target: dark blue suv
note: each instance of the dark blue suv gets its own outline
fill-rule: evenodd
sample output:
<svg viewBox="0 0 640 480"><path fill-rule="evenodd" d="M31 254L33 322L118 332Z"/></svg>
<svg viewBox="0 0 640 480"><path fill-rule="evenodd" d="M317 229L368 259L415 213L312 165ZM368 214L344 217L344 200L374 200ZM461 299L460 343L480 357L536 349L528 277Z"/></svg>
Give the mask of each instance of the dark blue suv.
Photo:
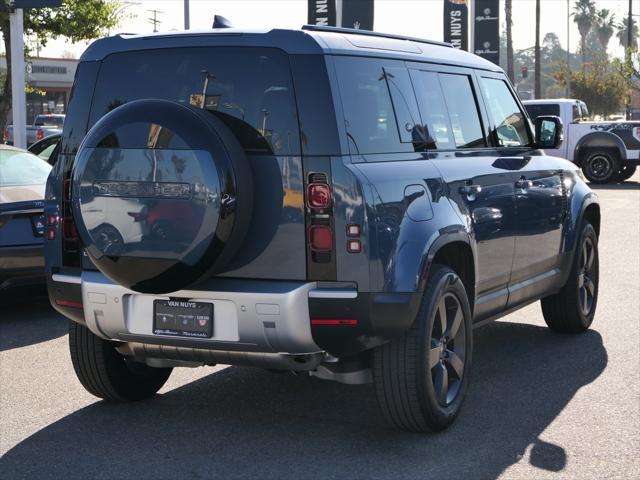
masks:
<svg viewBox="0 0 640 480"><path fill-rule="evenodd" d="M352 30L310 26L298 30L242 31L230 28L139 36L122 35L94 42L80 60L56 165L47 185L45 245L49 292L53 306L70 319L70 349L75 371L88 392L108 400L137 400L155 395L174 367L231 364L301 372L346 383L374 382L382 411L397 427L413 431L442 430L456 418L468 388L474 327L540 300L547 325L557 332L582 332L593 322L598 293L599 203L573 164L544 154L562 141L562 123L555 117L538 117L533 126L502 70L482 59L438 42Z"/></svg>

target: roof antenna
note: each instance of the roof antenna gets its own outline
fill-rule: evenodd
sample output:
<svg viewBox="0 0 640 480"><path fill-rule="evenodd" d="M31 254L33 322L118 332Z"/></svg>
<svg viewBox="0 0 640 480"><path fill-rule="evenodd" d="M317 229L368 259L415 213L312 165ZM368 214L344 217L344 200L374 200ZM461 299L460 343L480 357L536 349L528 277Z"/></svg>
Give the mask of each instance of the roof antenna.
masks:
<svg viewBox="0 0 640 480"><path fill-rule="evenodd" d="M216 29L217 28L233 28L233 26L231 22L226 18L220 15L214 15L214 20L212 28Z"/></svg>

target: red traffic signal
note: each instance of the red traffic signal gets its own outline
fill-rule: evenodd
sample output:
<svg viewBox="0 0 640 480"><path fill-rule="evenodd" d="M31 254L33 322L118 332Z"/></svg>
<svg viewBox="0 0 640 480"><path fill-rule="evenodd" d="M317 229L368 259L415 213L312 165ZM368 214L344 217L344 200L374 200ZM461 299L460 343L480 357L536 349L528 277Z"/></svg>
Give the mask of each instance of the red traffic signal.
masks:
<svg viewBox="0 0 640 480"><path fill-rule="evenodd" d="M527 78L528 76L528 67L526 66L522 66L521 69L522 78Z"/></svg>

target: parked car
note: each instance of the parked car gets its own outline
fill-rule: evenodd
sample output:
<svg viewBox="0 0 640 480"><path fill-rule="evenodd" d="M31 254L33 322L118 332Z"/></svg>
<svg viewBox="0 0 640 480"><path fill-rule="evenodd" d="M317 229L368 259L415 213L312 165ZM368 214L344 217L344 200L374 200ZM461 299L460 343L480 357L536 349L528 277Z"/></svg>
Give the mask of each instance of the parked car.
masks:
<svg viewBox="0 0 640 480"><path fill-rule="evenodd" d="M61 139L62 135L59 133L57 134L50 135L36 142L29 147L28 146L28 151L46 161L51 165L54 165L58 155L53 154Z"/></svg>
<svg viewBox="0 0 640 480"><path fill-rule="evenodd" d="M92 395L117 402L153 397L175 367L228 364L294 371L351 384L374 382L382 412L397 427L418 432L444 429L457 417L469 386L474 327L540 300L545 321L553 331L578 333L591 326L598 298L599 203L574 164L543 152L561 145L561 121L555 116L538 116L535 131L502 69L487 61L439 42L332 27L306 26L301 30L244 31L220 28L194 36L188 32L154 36L118 36L97 41L85 51L78 66L59 158L48 184L46 212L62 223L49 226L45 248L49 293L53 306L70 319L70 354L79 380ZM122 248L107 250L92 226L96 215L122 235ZM124 234L137 222L146 224L135 236ZM152 234L154 224L173 234Z"/></svg>
<svg viewBox="0 0 640 480"><path fill-rule="evenodd" d="M46 222L43 211L46 180L51 168L46 162L23 150L0 144L0 292L15 286L45 283L43 247L43 236Z"/></svg>
<svg viewBox="0 0 640 480"><path fill-rule="evenodd" d="M555 115L562 119L564 126L564 140L560 148L547 150L548 154L568 159L581 167L586 178L593 183L621 182L631 178L640 163L640 121L605 121L597 122L589 121L589 112L586 104L580 100L570 99L546 99L544 100L528 100L523 103L532 119L541 115Z"/></svg>
<svg viewBox="0 0 640 480"><path fill-rule="evenodd" d="M65 117L65 115L59 114L43 114L36 116L32 125L26 127L27 143L27 147L49 136L56 134L61 134ZM13 124L6 127L4 134L4 139L6 144L13 145Z"/></svg>

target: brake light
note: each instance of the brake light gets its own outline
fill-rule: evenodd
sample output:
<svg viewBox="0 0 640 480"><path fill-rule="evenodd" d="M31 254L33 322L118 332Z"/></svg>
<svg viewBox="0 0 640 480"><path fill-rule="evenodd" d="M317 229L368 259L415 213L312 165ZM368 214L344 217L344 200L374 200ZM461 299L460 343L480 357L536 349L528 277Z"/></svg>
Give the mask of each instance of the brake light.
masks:
<svg viewBox="0 0 640 480"><path fill-rule="evenodd" d="M308 185L307 190L307 200L309 208L318 209L325 209L330 207L331 203L331 191L329 185L321 183L313 183Z"/></svg>
<svg viewBox="0 0 640 480"><path fill-rule="evenodd" d="M40 140L44 138L44 135L43 130L39 129L38 128L36 136L38 140Z"/></svg>
<svg viewBox="0 0 640 480"><path fill-rule="evenodd" d="M309 229L309 244L312 251L317 252L328 252L332 250L333 244L333 233L331 227L328 225L312 225Z"/></svg>
<svg viewBox="0 0 640 480"><path fill-rule="evenodd" d="M312 326L355 326L358 324L358 320L354 319L312 319L311 322Z"/></svg>

